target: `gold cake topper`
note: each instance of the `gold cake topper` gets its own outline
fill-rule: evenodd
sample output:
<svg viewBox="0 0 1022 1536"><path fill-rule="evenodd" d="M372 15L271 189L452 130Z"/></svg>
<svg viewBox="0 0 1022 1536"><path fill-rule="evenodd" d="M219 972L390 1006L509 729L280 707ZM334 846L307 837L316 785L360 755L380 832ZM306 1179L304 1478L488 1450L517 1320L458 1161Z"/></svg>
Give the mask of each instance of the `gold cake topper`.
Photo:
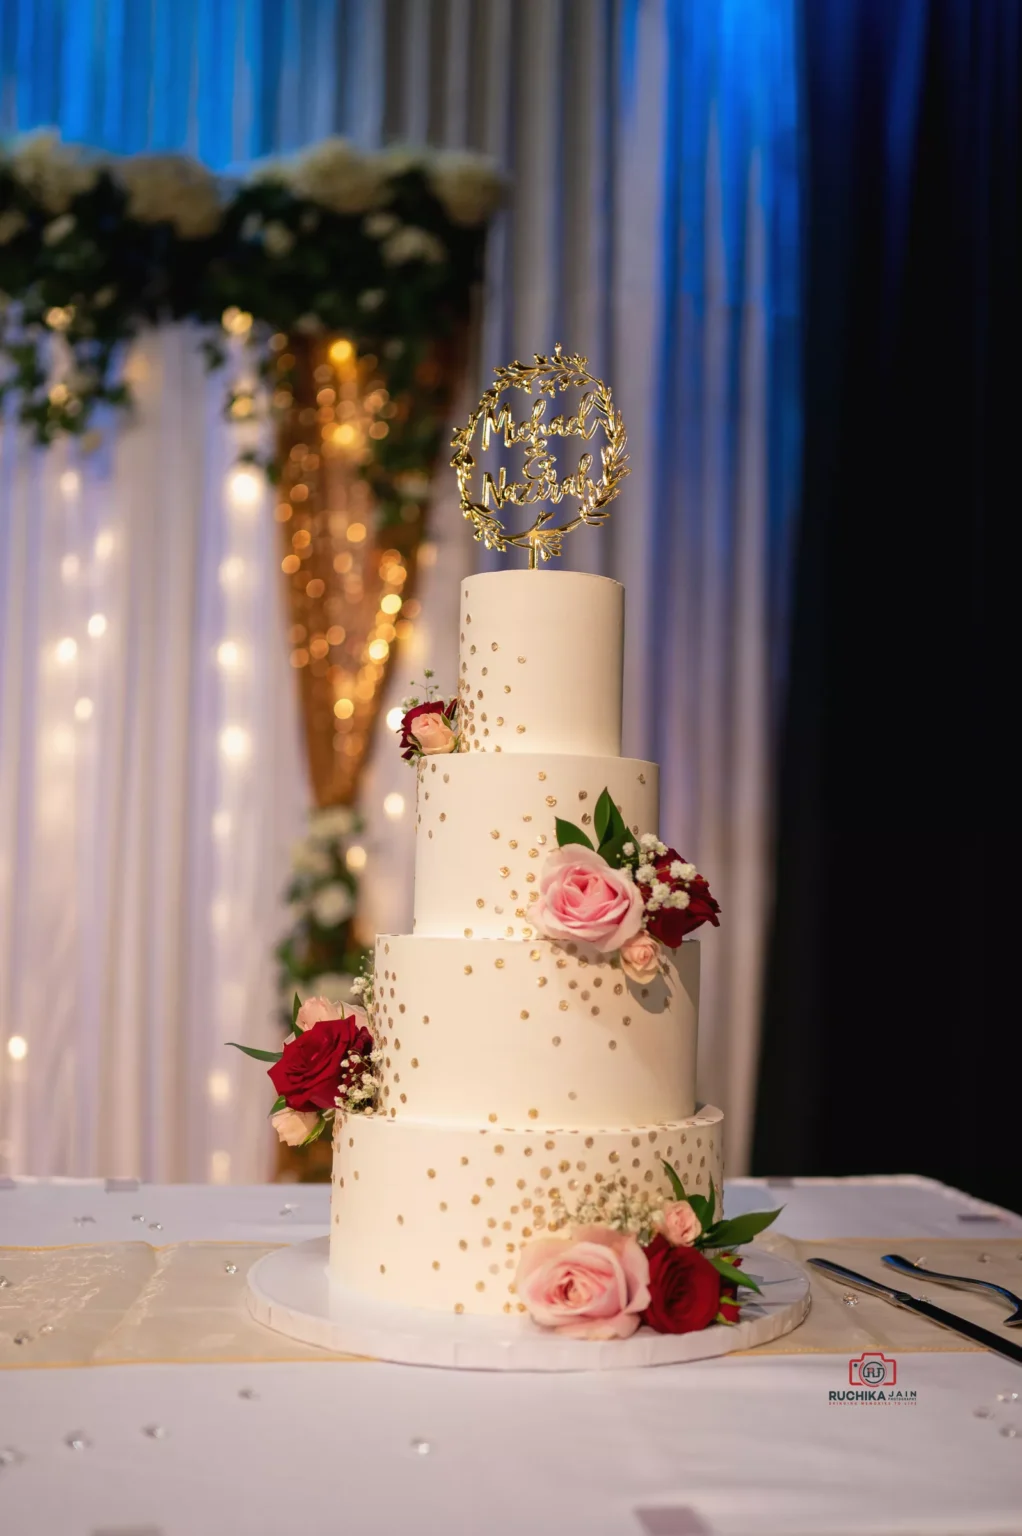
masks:
<svg viewBox="0 0 1022 1536"><path fill-rule="evenodd" d="M536 354L532 366L517 361L495 370L495 383L486 391L465 426L454 433L451 466L457 474L462 514L473 523L475 539L502 553L510 546L529 549L529 567L561 554L564 536L582 526L600 526L609 515L608 508L627 473L626 434L621 414L615 410L608 385L588 373L586 356L563 353L559 343L551 356ZM490 471L483 474L481 500L473 500L471 480L476 463L471 444L481 422L481 451L488 449L492 435L502 433L504 446L522 445L525 452L523 480L508 481L504 466L495 481ZM576 436L589 442L601 425L607 440L600 452L602 471L598 479L592 479L593 453L583 452L576 470L559 481L549 439ZM522 533L510 533L499 516L505 505L538 507L534 523ZM584 390L575 413L546 419L547 401L572 386ZM500 396L508 389L539 393L526 420L518 423ZM556 526L550 526L555 514L547 502L557 505L568 496L580 503L578 515Z"/></svg>

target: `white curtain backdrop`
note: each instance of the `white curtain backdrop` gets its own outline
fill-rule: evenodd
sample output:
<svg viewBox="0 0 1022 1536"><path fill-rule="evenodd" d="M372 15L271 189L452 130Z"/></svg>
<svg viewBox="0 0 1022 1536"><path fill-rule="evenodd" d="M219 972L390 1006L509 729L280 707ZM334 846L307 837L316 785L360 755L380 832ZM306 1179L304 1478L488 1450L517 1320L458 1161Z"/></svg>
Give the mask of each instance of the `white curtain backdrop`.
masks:
<svg viewBox="0 0 1022 1536"><path fill-rule="evenodd" d="M112 452L77 458L63 447L40 455L9 427L0 447L0 1029L7 1041L0 1092L0 1149L7 1167L43 1174L113 1174L217 1182L263 1178L267 1165L264 1095L254 1091L259 1069L222 1045L230 1038L270 1043L273 939L283 922L278 904L290 839L307 799L283 626L273 525L258 477L235 469L237 438L220 424L223 380L208 381L189 332L170 328L146 337L128 363L140 406L138 423L118 434Z"/></svg>
<svg viewBox="0 0 1022 1536"><path fill-rule="evenodd" d="M606 530L572 538L566 564L615 576L627 585L625 752L663 761L661 832L707 873L724 910L721 930L705 933L699 1093L727 1111L729 1172L745 1170L751 1129L770 860L771 739L783 666L784 593L797 438L792 379L777 362L779 345L796 334L797 251L781 237L796 227L793 0L339 0L300 0L271 48L237 49L218 65L220 96L195 97L176 130L165 110L118 129L116 148L189 145L222 162L340 130L369 148L394 139L487 150L508 170L512 196L492 236L471 399L497 363L563 342L610 380L629 427L632 472ZM0 1059L0 1165L40 1173L132 1172L159 1179L249 1179L267 1169L263 1074L219 1042L268 1038L275 999L269 951L283 921L277 899L306 798L283 634L273 527L251 484L231 478L236 446L185 332L149 337L139 356L140 420L98 464L30 453L8 428L0 452L0 1035L24 1039L28 1055ZM410 926L413 782L383 729L363 794L369 824L362 915L368 931ZM443 468L424 567L423 615L411 654L399 657L387 709L428 664L454 684L458 578L478 563ZM219 30L195 23L197 50L256 24L245 0L215 0ZM119 57L95 51L91 102L100 119ZM385 818L382 799L395 790L406 797L405 815ZM59 83L41 92L50 120L61 118ZM164 20L208 13L185 1Z"/></svg>

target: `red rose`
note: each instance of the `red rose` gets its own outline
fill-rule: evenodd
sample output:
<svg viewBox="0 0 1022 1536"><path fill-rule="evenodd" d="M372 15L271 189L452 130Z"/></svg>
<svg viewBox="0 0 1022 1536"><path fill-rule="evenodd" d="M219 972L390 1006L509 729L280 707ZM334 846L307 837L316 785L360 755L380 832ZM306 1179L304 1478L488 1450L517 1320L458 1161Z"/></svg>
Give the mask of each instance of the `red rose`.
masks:
<svg viewBox="0 0 1022 1536"><path fill-rule="evenodd" d="M707 881L697 873L690 879L679 879L670 873L672 863L687 863L674 849L670 849L657 859L654 866L657 880L668 885L672 891L685 891L689 896L689 905L684 908L664 906L647 914L646 928L649 933L668 947L676 948L686 936L707 921L718 927L719 905L711 895Z"/></svg>
<svg viewBox="0 0 1022 1536"><path fill-rule="evenodd" d="M268 1069L268 1074L278 1094L283 1096L288 1107L300 1112L333 1109L339 1088L348 1082L360 1065L347 1060L354 1053L366 1061L374 1047L373 1036L352 1017L345 1019L321 1020L284 1046L282 1057Z"/></svg>
<svg viewBox="0 0 1022 1536"><path fill-rule="evenodd" d="M645 1251L649 1265L650 1303L641 1320L657 1332L678 1334L705 1329L714 1321L720 1306L721 1278L715 1268L703 1254L693 1247L671 1245L659 1232Z"/></svg>
<svg viewBox="0 0 1022 1536"><path fill-rule="evenodd" d="M410 760L422 753L422 745L413 729L415 719L425 715L437 715L448 732L453 731L453 724L457 709L457 698L445 704L438 700L426 702L415 706L406 712L402 720L401 750L405 760ZM434 746L433 750L453 751L453 740L450 745L445 742L441 747Z"/></svg>

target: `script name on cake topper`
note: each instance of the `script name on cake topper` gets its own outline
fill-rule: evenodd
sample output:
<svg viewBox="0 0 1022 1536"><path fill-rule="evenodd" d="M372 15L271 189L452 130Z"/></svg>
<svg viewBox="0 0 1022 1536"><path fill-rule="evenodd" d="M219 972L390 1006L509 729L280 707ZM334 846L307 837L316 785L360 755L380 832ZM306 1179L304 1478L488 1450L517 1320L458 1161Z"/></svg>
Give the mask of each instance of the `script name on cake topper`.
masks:
<svg viewBox="0 0 1022 1536"><path fill-rule="evenodd" d="M559 343L551 356L536 354L532 365L516 361L494 371L495 383L486 391L465 426L453 434L451 467L456 470L462 515L472 522L475 540L502 553L510 546L528 549L530 568L562 553L564 536L583 526L600 526L609 515L609 506L627 473L626 432L621 415L614 407L609 386L588 372L586 356L564 353ZM520 446L524 451L523 479L509 481L504 466L495 479L489 471L483 473L480 499L473 498L472 477L477 464L472 447L476 431L481 428L481 451L487 450L494 435L501 434L505 447ZM588 443L600 427L606 437L600 452L601 473L592 477L593 453L583 451L575 471L559 479L550 439L577 437ZM523 532L510 532L500 516L506 506L537 507L534 523ZM548 402L569 387L583 390L575 412L546 418ZM502 395L511 389L537 396L525 421L517 421ZM557 525L555 508L567 498L577 501L580 507L576 515Z"/></svg>

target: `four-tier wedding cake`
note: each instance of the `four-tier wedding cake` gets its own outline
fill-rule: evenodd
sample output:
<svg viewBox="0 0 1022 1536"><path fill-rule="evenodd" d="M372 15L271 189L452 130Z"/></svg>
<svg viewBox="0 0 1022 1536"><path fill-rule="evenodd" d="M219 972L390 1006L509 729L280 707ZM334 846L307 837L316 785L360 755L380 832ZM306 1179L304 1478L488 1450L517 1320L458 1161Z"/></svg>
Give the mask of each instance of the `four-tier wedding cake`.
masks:
<svg viewBox="0 0 1022 1536"><path fill-rule="evenodd" d="M688 903L694 869L676 859L657 872L658 766L620 756L624 591L614 580L574 572L506 569L462 581L458 707L431 715L416 746L417 791L414 932L377 937L370 1023L376 1048L375 1112L335 1115L329 1269L336 1283L394 1302L471 1313L524 1312L515 1281L525 1248L618 1192L627 1210L663 1196L669 1166L703 1215L721 1209L722 1114L694 1097L700 946L691 940L670 949L636 932L644 905L673 917ZM617 866L603 881L597 848L614 844ZM614 925L637 948L631 961L613 935Z"/></svg>

